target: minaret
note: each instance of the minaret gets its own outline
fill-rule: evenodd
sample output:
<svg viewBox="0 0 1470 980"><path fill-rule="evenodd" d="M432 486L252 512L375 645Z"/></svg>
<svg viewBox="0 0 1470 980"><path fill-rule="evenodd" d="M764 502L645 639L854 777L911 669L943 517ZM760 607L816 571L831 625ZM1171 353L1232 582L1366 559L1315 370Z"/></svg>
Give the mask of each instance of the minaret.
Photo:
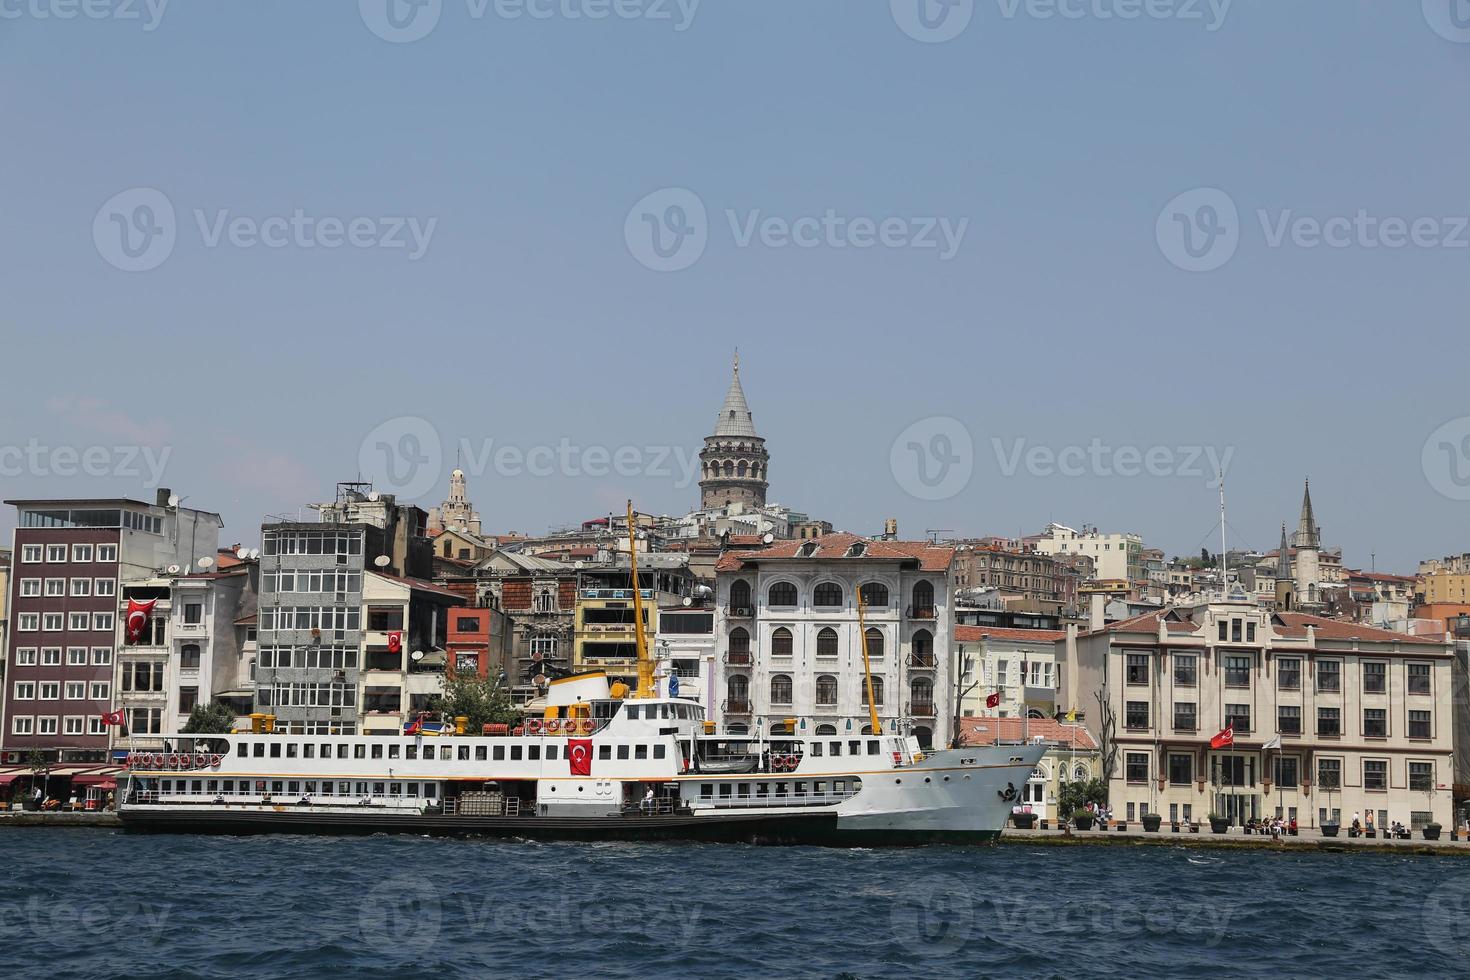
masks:
<svg viewBox="0 0 1470 980"><path fill-rule="evenodd" d="M1296 606L1295 584L1291 572L1290 542L1285 522L1281 526L1281 542L1275 578L1276 607L1278 611L1293 611Z"/></svg>
<svg viewBox="0 0 1470 980"><path fill-rule="evenodd" d="M1296 562L1295 586L1298 605L1317 605L1320 600L1320 528L1316 523L1310 495L1309 479L1305 485L1299 525L1295 535Z"/></svg>
<svg viewBox="0 0 1470 980"><path fill-rule="evenodd" d="M735 354L731 380L712 435L707 436L701 454L701 509L710 510L741 504L749 509L765 506L768 486L768 455L763 438L756 433L751 412L741 385L738 349Z"/></svg>
<svg viewBox="0 0 1470 980"><path fill-rule="evenodd" d="M481 519L468 499L466 475L462 469L457 468L451 472L449 484L449 494L439 507L431 509L428 525L432 530L459 530L478 536L481 532Z"/></svg>

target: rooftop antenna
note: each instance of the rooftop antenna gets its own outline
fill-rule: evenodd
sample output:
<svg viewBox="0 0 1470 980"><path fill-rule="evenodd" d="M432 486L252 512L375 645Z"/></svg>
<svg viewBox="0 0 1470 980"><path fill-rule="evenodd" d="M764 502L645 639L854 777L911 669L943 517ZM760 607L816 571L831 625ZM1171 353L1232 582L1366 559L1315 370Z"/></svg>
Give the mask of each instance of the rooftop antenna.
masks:
<svg viewBox="0 0 1470 980"><path fill-rule="evenodd" d="M1226 582L1227 568L1226 552L1227 548L1226 535L1226 520L1225 483L1223 470L1219 470L1219 485L1220 523L1222 547L1220 557L1220 587L1222 599L1228 597L1228 591Z"/></svg>

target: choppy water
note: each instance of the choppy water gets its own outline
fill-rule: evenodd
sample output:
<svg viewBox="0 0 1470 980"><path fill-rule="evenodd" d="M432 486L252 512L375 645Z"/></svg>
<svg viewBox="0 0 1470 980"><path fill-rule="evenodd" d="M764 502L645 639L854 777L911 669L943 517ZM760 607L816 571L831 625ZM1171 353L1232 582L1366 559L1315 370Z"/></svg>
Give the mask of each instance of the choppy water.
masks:
<svg viewBox="0 0 1470 980"><path fill-rule="evenodd" d="M1213 852L1180 848L1056 847L942 848L881 851L681 845L583 845L397 838L259 838L147 837L88 831L10 830L0 835L5 887L0 893L0 934L10 975L110 977L392 977L404 980L469 976L570 978L776 976L814 977L1168 975L1380 976L1466 973L1470 965L1470 861L1403 856Z"/></svg>

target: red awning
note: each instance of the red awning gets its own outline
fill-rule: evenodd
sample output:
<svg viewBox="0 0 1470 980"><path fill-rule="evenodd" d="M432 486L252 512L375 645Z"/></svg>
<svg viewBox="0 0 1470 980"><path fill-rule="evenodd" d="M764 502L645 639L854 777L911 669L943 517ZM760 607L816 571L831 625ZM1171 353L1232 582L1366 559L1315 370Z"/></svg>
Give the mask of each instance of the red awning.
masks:
<svg viewBox="0 0 1470 980"><path fill-rule="evenodd" d="M116 787L115 778L117 773L103 772L78 774L72 778L73 785L102 785L111 784L112 789Z"/></svg>

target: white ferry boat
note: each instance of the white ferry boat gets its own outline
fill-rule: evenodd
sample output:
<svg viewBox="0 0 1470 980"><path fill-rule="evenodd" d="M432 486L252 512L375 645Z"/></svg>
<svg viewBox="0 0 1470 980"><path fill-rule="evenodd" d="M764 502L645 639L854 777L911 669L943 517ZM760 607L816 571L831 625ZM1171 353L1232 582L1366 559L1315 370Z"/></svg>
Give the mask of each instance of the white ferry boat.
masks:
<svg viewBox="0 0 1470 980"><path fill-rule="evenodd" d="M640 589L633 590L638 656L637 692L597 671L551 681L542 713L511 733L488 726L473 736L459 718L449 734L385 736L283 735L265 731L180 738L177 752L130 754L118 812L127 830L240 833L416 833L582 839L666 839L863 845L986 842L998 837L1018 795L1045 750L1041 744L922 751L914 737L883 733L876 711L870 708L870 735L797 737L795 718L784 724L785 734L718 734L696 701L656 696L654 667L643 632ZM637 555L631 501L628 516L632 574L637 581Z"/></svg>

